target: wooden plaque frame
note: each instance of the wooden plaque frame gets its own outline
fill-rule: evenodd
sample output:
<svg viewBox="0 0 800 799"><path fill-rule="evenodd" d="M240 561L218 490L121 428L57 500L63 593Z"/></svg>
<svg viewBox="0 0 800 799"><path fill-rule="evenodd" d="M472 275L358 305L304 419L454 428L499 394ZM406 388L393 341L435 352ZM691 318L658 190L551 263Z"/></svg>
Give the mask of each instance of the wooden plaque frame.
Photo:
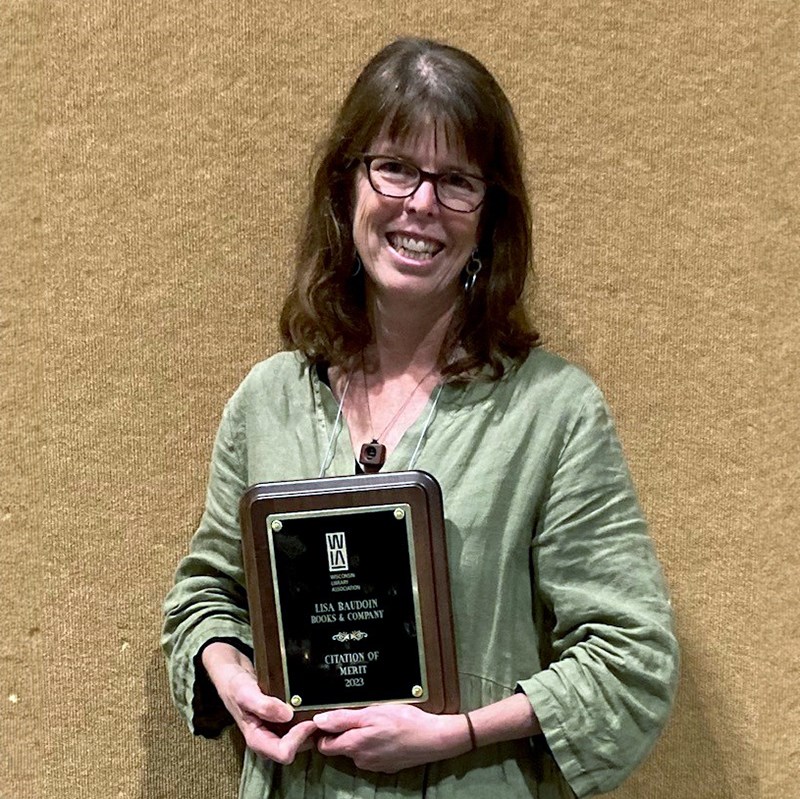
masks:
<svg viewBox="0 0 800 799"><path fill-rule="evenodd" d="M343 707L358 707L385 702L404 702L434 713L455 713L460 705L441 490L434 477L420 470L257 484L247 490L240 503L243 552L255 654L256 673L261 690L293 705L297 709L290 725L311 717L321 710ZM386 569L402 569L406 558L410 571L405 619L367 621L354 632L344 631L324 610L339 618L383 615L382 600L366 598L380 595L381 574L376 565L376 551L387 546ZM345 536L356 543L355 554L340 580L330 559L348 556L330 548L324 535ZM324 570L331 583L309 589L305 584L305 573L291 577L293 562L315 564L309 571L317 581ZM296 689L301 683L311 695L327 680L336 687L330 696L306 701ZM331 637L346 646L348 654L322 653L317 643L335 630ZM357 637L396 641L406 635L407 642L390 645L391 659ZM411 663L407 684L392 669L396 663ZM302 679L309 661L325 679ZM339 688L347 672L363 676L346 679L349 685L360 682L359 688ZM329 591L342 591L340 601L316 602L318 596L334 597ZM380 610L339 614L341 608L374 607ZM289 619L300 619L300 639L290 638L299 625ZM394 686L376 694L375 684ZM404 549L392 558L390 544ZM327 570L318 564L327 554ZM325 533L343 526L344 532ZM309 615L311 607L322 615Z"/></svg>

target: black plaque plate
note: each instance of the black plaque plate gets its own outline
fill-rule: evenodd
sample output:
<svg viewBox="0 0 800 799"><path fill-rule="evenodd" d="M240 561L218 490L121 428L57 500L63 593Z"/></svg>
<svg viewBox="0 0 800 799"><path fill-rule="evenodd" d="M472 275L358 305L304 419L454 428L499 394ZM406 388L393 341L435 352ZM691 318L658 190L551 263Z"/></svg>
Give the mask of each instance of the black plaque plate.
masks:
<svg viewBox="0 0 800 799"><path fill-rule="evenodd" d="M431 712L456 712L459 702L440 488L431 475L417 471L253 485L245 494L241 504L243 543L258 679L262 690L295 706L295 723L322 709L363 706L383 702L411 702Z"/></svg>

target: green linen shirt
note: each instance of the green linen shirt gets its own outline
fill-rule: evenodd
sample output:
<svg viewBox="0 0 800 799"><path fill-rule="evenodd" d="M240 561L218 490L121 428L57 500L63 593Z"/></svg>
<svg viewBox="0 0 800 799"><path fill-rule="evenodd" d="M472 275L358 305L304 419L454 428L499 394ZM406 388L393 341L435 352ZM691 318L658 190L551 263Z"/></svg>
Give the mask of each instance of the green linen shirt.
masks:
<svg viewBox="0 0 800 799"><path fill-rule="evenodd" d="M462 711L477 708L521 691L527 695L544 731L542 736L482 747L462 756L387 775L359 771L348 758L326 758L314 751L301 753L291 766L280 767L247 751L239 797L310 799L426 797L437 799L588 796L615 788L651 749L669 713L677 676L677 650L668 595L605 401L584 371L539 348L500 380L445 385L434 407L434 398L388 457L384 470L405 470L424 431L415 467L435 475L443 491ZM226 405L213 450L205 511L166 601L163 639L175 702L196 734L215 735L231 721L197 658L201 648L212 638L228 639L246 649L251 645L237 505L246 487L258 482L317 477L330 443L333 451L327 476L353 474L355 458L346 424L335 425L338 405L330 389L298 353L281 353L255 366Z"/></svg>

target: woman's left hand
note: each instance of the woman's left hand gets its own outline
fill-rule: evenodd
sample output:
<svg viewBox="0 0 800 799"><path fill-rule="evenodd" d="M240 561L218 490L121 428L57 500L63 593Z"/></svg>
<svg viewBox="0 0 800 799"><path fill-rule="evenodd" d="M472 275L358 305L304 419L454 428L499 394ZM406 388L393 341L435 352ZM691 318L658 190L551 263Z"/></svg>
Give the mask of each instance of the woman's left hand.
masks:
<svg viewBox="0 0 800 799"><path fill-rule="evenodd" d="M325 755L343 755L351 758L358 768L377 772L394 773L402 769L462 754L471 748L468 725L463 715L434 715L408 705L381 705L353 710L336 710L318 714L312 719L322 733L316 742L318 750Z"/></svg>

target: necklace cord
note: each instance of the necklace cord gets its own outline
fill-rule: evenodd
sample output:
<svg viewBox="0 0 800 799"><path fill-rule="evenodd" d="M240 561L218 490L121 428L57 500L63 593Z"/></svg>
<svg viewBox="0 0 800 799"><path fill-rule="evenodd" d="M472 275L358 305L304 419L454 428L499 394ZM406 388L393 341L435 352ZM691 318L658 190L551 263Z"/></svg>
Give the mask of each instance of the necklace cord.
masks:
<svg viewBox="0 0 800 799"><path fill-rule="evenodd" d="M421 432L415 449L409 461L407 468L409 470L413 469L429 427L431 423L440 397L445 384L441 383L438 386L437 392Z"/></svg>
<svg viewBox="0 0 800 799"><path fill-rule="evenodd" d="M369 397L364 361L363 350L361 356L363 383L367 407L370 430L373 442L380 442L396 422L422 384L437 368L437 363L419 380L411 392L395 413L379 435L374 436L374 426L371 414L371 407Z"/></svg>
<svg viewBox="0 0 800 799"><path fill-rule="evenodd" d="M329 467L333 457L333 446L338 434L345 400L350 383L352 375L348 375L337 410L337 414L334 423L332 432L328 442L327 450L321 464L319 476L321 478L325 476L325 473Z"/></svg>
<svg viewBox="0 0 800 799"><path fill-rule="evenodd" d="M349 374L339 402L333 428L328 443L326 451L321 464L319 477L323 478L332 461L334 445L340 428L344 404L353 374ZM439 383L430 409L424 423L415 448L407 466L408 471L413 469L420 452L423 442L433 419L444 385L443 383ZM433 369L420 380L412 393L381 434L381 438L388 431L405 406L422 383L433 371ZM366 377L365 384L366 390Z"/></svg>

